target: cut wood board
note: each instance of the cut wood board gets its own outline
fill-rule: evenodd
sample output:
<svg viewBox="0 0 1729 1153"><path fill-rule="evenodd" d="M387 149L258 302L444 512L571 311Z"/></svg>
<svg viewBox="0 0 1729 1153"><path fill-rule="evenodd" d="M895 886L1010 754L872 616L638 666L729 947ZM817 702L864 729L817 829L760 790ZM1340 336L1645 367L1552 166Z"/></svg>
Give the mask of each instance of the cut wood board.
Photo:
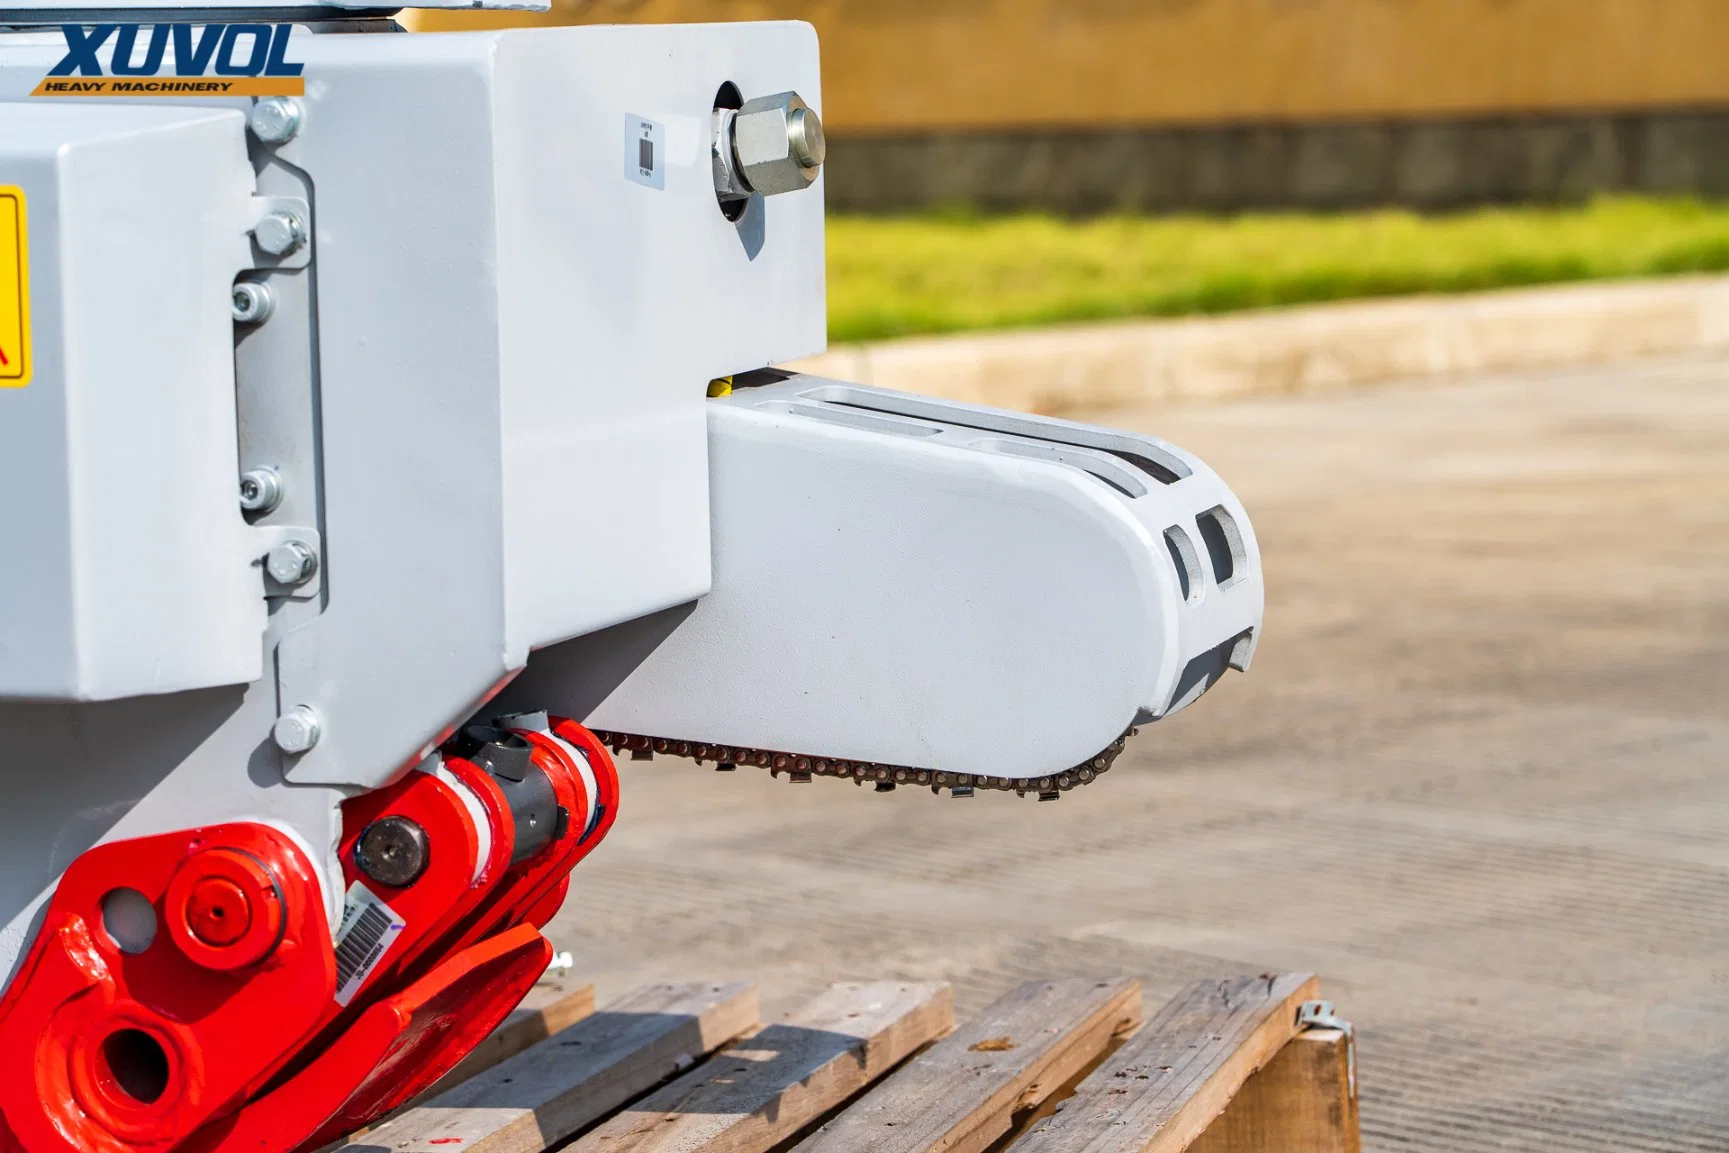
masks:
<svg viewBox="0 0 1729 1153"><path fill-rule="evenodd" d="M797 1153L980 1153L1010 1130L1016 1112L1037 1105L1104 1052L1112 1039L1140 1022L1140 981L1119 977L1112 980L1039 981L1021 986L895 1073L797 1147Z"/></svg>
<svg viewBox="0 0 1729 1153"><path fill-rule="evenodd" d="M577 1153L764 1153L807 1127L923 1046L953 1028L952 991L947 984L878 983L834 986L785 1019L731 1045L709 1061L604 1123L570 1148Z"/></svg>
<svg viewBox="0 0 1729 1153"><path fill-rule="evenodd" d="M1361 1153L1357 1104L1351 1081L1351 1040L1342 1030L1311 1029L1292 1038L1265 1068L1251 1076L1224 1111L1190 1148L1189 1153Z"/></svg>
<svg viewBox="0 0 1729 1153"><path fill-rule="evenodd" d="M1316 980L1308 974L1281 974L1196 982L1183 990L1122 1047L1079 1085L1075 1094L1015 1145L1016 1153L1175 1153L1187 1149L1225 1108L1251 1074L1268 1063L1297 1032L1296 1018L1301 1003L1316 996Z"/></svg>
<svg viewBox="0 0 1729 1153"><path fill-rule="evenodd" d="M469 1079L593 1014L597 1005L593 985L574 986L563 981L547 981L536 985L517 1009L431 1091L421 1099L428 1100L442 1092Z"/></svg>
<svg viewBox="0 0 1729 1153"><path fill-rule="evenodd" d="M649 985L341 1147L349 1153L540 1153L640 1095L756 1025L759 1013L755 989L747 984Z"/></svg>

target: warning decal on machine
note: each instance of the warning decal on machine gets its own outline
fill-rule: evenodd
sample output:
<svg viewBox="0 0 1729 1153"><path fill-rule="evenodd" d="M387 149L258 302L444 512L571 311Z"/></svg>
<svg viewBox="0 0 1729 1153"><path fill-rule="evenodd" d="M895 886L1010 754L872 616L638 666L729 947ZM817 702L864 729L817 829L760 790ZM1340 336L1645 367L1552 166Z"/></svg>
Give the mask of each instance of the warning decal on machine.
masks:
<svg viewBox="0 0 1729 1153"><path fill-rule="evenodd" d="M346 894L342 919L336 938L337 975L335 1000L338 1005L347 1006L373 971L377 968L406 925L401 917L363 884L356 880Z"/></svg>
<svg viewBox="0 0 1729 1153"><path fill-rule="evenodd" d="M23 191L16 186L0 186L0 387L23 387L29 383L31 372L31 356L29 326L29 292L25 203Z"/></svg>

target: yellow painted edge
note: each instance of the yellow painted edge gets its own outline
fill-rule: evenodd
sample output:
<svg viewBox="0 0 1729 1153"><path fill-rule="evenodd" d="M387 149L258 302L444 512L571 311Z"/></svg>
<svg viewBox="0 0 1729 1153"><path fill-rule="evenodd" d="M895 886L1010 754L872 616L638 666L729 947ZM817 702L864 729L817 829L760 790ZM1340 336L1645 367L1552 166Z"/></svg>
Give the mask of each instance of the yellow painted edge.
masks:
<svg viewBox="0 0 1729 1153"><path fill-rule="evenodd" d="M33 368L33 360L31 344L28 260L28 233L25 195L20 187L0 184L0 199L10 199L16 204L16 269L0 269L0 275L13 274L17 288L20 345L16 352L18 365L15 373L10 365L0 367L0 388L22 388L29 384Z"/></svg>

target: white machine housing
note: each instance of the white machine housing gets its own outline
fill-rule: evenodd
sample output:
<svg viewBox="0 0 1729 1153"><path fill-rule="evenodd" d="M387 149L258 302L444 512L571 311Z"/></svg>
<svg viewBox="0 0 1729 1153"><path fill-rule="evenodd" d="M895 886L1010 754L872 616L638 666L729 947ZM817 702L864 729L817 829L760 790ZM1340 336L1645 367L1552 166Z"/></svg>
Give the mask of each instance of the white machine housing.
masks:
<svg viewBox="0 0 1729 1153"><path fill-rule="evenodd" d="M1191 703L1231 668L1249 667L1263 608L1259 553L1246 513L1217 475L1196 457L1155 438L800 375L715 400L708 415L715 568L713 591L700 601L542 650L504 694L505 701L551 700L594 728L780 751L819 750L828 757L1025 780L1080 765L1132 725L1158 719Z"/></svg>
<svg viewBox="0 0 1729 1153"><path fill-rule="evenodd" d="M225 295L211 292L250 264L247 236L253 179L239 110L61 103L29 108L0 104L1 183L22 188L30 233L32 381L0 394L0 536L6 542L0 582L0 699L94 701L257 681L262 674L265 604L253 530L239 517L233 496L237 437L230 309Z"/></svg>
<svg viewBox="0 0 1729 1153"><path fill-rule="evenodd" d="M303 26L291 41L306 76L297 133L269 141L248 130L251 99L31 97L67 46L59 30L0 32L0 181L26 198L36 367L28 387L0 390L0 790L0 988L8 981L57 877L92 844L237 820L269 824L293 836L318 868L331 924L341 910L340 805L409 773L477 713L547 710L618 731L1023 779L1066 769L1112 744L1125 728L1180 709L1253 652L1262 610L1259 557L1245 511L1210 469L1163 441L765 371L825 347L823 186L720 204L713 148L721 104L795 93L820 114L817 40L809 25L609 26L431 35L361 33L346 23ZM237 280L263 286L275 304L264 324L225 319ZM281 502L243 513L236 480L264 468L281 478ZM263 223L288 217L305 224L302 246L262 245ZM316 560L291 581L260 561L290 544ZM710 381L738 375L753 387L710 400Z"/></svg>
<svg viewBox="0 0 1729 1153"><path fill-rule="evenodd" d="M248 98L79 102L28 95L66 49L58 29L0 35L0 184L22 187L28 210L37 371L27 388L0 389L6 499L0 502L0 730L8 813L0 843L0 976L28 938L32 914L70 860L98 841L229 820L265 820L293 832L323 866L333 918L342 888L334 854L340 800L404 773L523 667L532 649L702 597L711 586L706 383L713 377L820 352L826 324L821 190L751 202L738 222L718 210L710 161L712 111L723 84L751 94L798 90L820 111L817 41L809 25L789 22L716 26L627 26L453 34L298 33L291 43L307 79L299 134L272 148L247 135ZM310 243L286 258L268 256L246 234L263 213L298 203L310 220ZM319 550L316 579L294 589L270 585L257 564L271 543L292 536ZM238 473L263 465L281 472L284 500L249 526L234 500ZM249 328L226 319L235 274L267 283L276 302L269 322ZM300 705L317 711L320 739L304 756L283 755L269 738L278 715ZM642 120L660 126L664 167L650 183L632 175L633 134Z"/></svg>

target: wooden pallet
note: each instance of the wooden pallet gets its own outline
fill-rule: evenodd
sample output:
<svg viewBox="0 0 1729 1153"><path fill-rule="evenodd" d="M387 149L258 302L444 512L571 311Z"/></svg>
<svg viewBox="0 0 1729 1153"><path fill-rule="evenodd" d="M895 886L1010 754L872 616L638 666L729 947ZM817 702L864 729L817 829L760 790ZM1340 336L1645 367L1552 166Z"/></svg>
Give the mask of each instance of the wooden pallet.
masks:
<svg viewBox="0 0 1729 1153"><path fill-rule="evenodd" d="M596 1011L591 988L544 991L515 1015L430 1098L338 1147L348 1153L538 1153L560 1147L579 1153L908 1153L930 1150L951 1153L1121 1153L1358 1153L1355 1074L1349 1029L1315 1027L1316 981L1304 973L1196 981L1143 1023L1140 984L1134 979L1042 981L1023 985L956 1029L948 985L893 982L837 985L778 1021L760 1025L755 989L740 983L648 986Z"/></svg>

